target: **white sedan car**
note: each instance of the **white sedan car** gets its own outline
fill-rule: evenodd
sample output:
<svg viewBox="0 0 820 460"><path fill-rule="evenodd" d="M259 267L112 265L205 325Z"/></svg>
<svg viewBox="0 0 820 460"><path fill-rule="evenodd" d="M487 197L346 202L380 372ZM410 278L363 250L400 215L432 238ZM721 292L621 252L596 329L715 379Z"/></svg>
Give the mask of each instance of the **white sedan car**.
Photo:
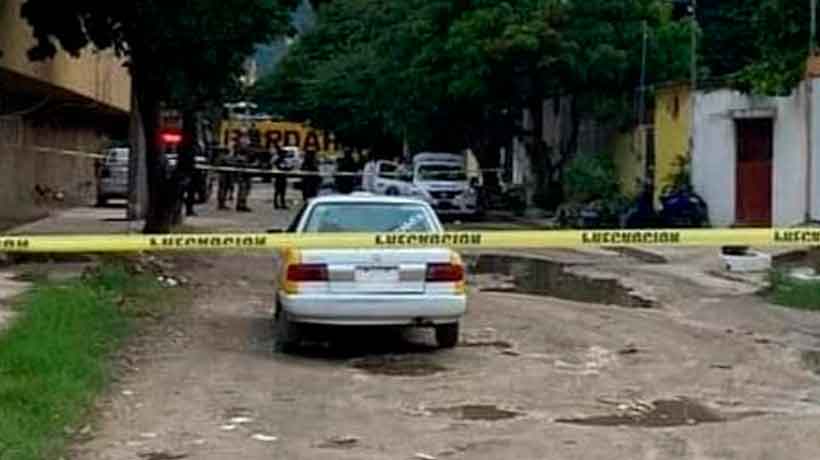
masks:
<svg viewBox="0 0 820 460"><path fill-rule="evenodd" d="M278 285L276 294L275 315L277 349L284 351L299 343L300 329L308 324L348 326L409 326L434 327L438 346L450 349L457 344L459 336L459 322L466 310L465 268L458 254L447 248L423 249L284 249L278 262ZM327 196L314 199L300 211L288 231L295 233L377 232L442 232L443 228L431 207L422 200L364 194L355 194L347 196Z"/></svg>

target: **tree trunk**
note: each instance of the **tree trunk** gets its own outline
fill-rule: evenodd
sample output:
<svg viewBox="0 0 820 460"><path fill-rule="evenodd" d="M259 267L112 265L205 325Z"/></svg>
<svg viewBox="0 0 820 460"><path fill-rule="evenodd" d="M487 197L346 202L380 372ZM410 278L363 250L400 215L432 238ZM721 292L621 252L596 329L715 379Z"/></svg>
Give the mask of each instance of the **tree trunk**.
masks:
<svg viewBox="0 0 820 460"><path fill-rule="evenodd" d="M549 172L546 187L547 193L550 198L547 204L547 208L553 208L559 206L564 200L563 174L565 166L574 158L577 153L579 141L581 120L576 96L570 96L570 101L569 114L570 120L569 133L566 140L562 138L558 147L558 156L554 163L550 159Z"/></svg>
<svg viewBox="0 0 820 460"><path fill-rule="evenodd" d="M525 144L530 161L530 165L533 177L535 181L534 188L534 195L532 201L537 205L542 206L549 191L547 185L550 173L549 166L550 162L547 156L547 151L544 139L544 133L543 124L544 120L543 113L543 107L544 99L538 95L529 98L527 106L530 114L530 119L531 125L529 131L529 139Z"/></svg>
<svg viewBox="0 0 820 460"><path fill-rule="evenodd" d="M174 204L176 198L172 180L169 176L167 160L160 147L160 134L159 130L160 114L160 100L159 93L151 83L151 79L144 76L145 69L138 67L139 60L135 60L134 71L131 78L137 79L135 83L138 90L137 97L145 135L147 176L148 176L148 205L144 233L156 234L169 233L173 223Z"/></svg>
<svg viewBox="0 0 820 460"><path fill-rule="evenodd" d="M127 219L131 221L140 220L145 218L148 205L148 191L146 163L146 138L144 130L143 120L137 95L138 88L133 79L132 81L131 109L129 135L131 149L129 159L129 179L128 200Z"/></svg>

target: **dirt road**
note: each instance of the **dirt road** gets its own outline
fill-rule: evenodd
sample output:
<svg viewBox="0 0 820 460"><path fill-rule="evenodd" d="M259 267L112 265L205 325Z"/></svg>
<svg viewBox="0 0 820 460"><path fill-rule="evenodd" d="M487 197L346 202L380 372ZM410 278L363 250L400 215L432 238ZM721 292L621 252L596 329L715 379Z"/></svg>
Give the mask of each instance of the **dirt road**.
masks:
<svg viewBox="0 0 820 460"><path fill-rule="evenodd" d="M596 294L621 299L624 305L632 295L611 284L577 284L563 291L592 295L585 303L515 292L503 274L503 261L477 260L462 345L450 352L431 349L432 338L423 333L341 333L330 348L317 344L292 357L273 353L269 319L273 288L271 256L225 255L187 258L177 269L199 283L193 310L171 321L139 354L130 371L101 405L101 419L89 441L75 445L75 458L92 460L113 459L445 459L804 459L820 458L820 390L813 347L820 345L820 317L813 315L773 308L752 295L732 293L720 286L697 285L652 267L619 259L587 266L587 270L615 273L626 282L645 287L643 309L593 303ZM554 256L587 264L596 260L564 252ZM534 271L531 276L554 277L555 273ZM562 278L558 285L579 282L573 278Z"/></svg>

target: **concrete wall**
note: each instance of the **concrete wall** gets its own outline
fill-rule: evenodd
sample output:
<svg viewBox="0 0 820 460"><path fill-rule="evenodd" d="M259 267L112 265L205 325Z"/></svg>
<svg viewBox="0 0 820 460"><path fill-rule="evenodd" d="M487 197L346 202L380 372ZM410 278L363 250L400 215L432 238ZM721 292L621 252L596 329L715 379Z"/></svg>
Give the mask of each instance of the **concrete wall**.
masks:
<svg viewBox="0 0 820 460"><path fill-rule="evenodd" d="M671 178L679 171L679 158L688 156L689 150L691 115L691 98L688 85L673 85L657 90L655 98L656 107L654 116L655 136L655 166L654 179L656 200L659 197L664 188L672 182Z"/></svg>
<svg viewBox="0 0 820 460"><path fill-rule="evenodd" d="M772 210L773 224L778 226L798 224L804 221L807 209L806 196L807 141L806 124L805 85L801 85L791 96L771 98L744 95L736 91L724 90L697 93L696 100L694 134L694 153L692 161L693 181L696 191L709 203L711 224L718 226L729 226L735 224L736 194L736 132L734 120L738 117L772 116L774 120L773 197Z"/></svg>
<svg viewBox="0 0 820 460"><path fill-rule="evenodd" d="M53 210L70 205L92 203L95 198L94 160L72 156L54 154L35 147L58 147L64 149L86 149L94 147L98 150L107 141L94 127L66 124L58 125L36 120L25 120L21 118L1 117L0 122L0 134L10 140L10 134L16 137L15 142L0 143L0 229L46 215ZM38 187L51 193L41 194L36 191ZM56 199L56 193L62 194L62 199Z"/></svg>
<svg viewBox="0 0 820 460"><path fill-rule="evenodd" d="M91 50L84 50L80 58L76 59L61 51L53 60L34 63L28 60L26 53L34 43L30 27L20 16L20 8L24 0L2 0L0 4L0 48L3 52L0 62L0 67L72 92L123 111L130 111L130 76L120 60L109 51L96 53Z"/></svg>
<svg viewBox="0 0 820 460"><path fill-rule="evenodd" d="M810 176L811 183L809 208L810 212L810 219L816 221L820 220L820 79L814 78L807 83L811 89L810 95L811 99L811 105L810 109L812 113L811 118L811 147ZM820 61L815 60L815 63L820 64Z"/></svg>

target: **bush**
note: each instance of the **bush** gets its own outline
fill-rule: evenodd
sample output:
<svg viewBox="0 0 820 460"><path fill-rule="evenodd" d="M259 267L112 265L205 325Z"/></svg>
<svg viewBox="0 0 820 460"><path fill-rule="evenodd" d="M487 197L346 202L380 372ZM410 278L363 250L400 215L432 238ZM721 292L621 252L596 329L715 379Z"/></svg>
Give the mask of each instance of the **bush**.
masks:
<svg viewBox="0 0 820 460"><path fill-rule="evenodd" d="M579 203L587 203L594 200L612 200L620 196L616 167L611 155L603 154L583 154L575 157L569 164L563 173L565 193L568 201Z"/></svg>

